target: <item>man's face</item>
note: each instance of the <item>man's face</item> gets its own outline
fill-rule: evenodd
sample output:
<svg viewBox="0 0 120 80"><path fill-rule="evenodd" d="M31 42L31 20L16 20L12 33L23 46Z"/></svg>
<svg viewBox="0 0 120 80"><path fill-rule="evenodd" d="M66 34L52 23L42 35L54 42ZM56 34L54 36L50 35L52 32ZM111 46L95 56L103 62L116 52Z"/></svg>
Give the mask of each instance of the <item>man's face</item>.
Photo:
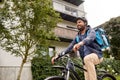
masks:
<svg viewBox="0 0 120 80"><path fill-rule="evenodd" d="M77 20L77 29L81 31L83 31L84 30L86 25L84 21L80 20Z"/></svg>

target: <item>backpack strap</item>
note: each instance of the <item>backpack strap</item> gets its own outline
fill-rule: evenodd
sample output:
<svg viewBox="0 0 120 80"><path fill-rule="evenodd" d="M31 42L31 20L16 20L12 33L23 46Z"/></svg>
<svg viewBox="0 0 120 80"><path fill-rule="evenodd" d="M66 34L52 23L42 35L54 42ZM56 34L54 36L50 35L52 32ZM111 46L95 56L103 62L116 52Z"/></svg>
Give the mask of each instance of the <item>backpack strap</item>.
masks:
<svg viewBox="0 0 120 80"><path fill-rule="evenodd" d="M97 42L100 46L104 43L103 42L99 33L97 30L97 28L94 29L96 34L95 42ZM90 32L90 31L89 29L87 32L87 36Z"/></svg>
<svg viewBox="0 0 120 80"><path fill-rule="evenodd" d="M75 39L77 43L80 41L78 34Z"/></svg>
<svg viewBox="0 0 120 80"><path fill-rule="evenodd" d="M80 40L79 34L79 32L75 39L77 43L80 42L81 38ZM88 30L90 29L88 29L85 34L87 36L90 31Z"/></svg>

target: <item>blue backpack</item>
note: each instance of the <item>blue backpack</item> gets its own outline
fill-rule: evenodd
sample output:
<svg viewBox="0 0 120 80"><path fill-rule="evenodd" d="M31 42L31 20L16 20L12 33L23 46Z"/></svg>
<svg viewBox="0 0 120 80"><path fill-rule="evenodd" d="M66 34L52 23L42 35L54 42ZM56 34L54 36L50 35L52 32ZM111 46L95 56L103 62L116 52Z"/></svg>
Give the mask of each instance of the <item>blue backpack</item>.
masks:
<svg viewBox="0 0 120 80"><path fill-rule="evenodd" d="M100 46L102 51L108 49L109 49L110 45L108 37L106 34L106 31L104 29L100 28L94 28L94 29L96 33L96 37L95 42ZM80 41L78 36L76 36L76 42L78 43ZM89 31L88 29L87 34L88 36Z"/></svg>

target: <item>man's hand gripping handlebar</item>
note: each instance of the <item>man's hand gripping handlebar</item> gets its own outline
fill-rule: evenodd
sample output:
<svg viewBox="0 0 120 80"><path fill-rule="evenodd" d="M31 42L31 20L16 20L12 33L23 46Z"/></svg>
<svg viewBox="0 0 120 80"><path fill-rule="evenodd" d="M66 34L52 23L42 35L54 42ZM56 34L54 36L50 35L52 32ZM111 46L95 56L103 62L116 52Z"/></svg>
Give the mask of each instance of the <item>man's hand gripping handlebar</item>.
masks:
<svg viewBox="0 0 120 80"><path fill-rule="evenodd" d="M51 59L51 63L54 64L54 62L58 60L60 58L65 55L65 52L61 52L61 53L55 56Z"/></svg>

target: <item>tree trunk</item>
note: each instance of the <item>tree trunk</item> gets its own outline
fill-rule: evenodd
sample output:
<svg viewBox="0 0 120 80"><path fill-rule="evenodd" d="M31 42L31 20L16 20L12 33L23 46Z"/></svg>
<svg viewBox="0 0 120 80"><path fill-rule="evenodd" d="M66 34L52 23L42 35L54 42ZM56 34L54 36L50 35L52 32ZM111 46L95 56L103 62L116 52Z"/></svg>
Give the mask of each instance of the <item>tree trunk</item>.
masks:
<svg viewBox="0 0 120 80"><path fill-rule="evenodd" d="M23 67L26 61L25 57L22 61L19 72L18 73L17 80L20 80L22 71L23 69Z"/></svg>

